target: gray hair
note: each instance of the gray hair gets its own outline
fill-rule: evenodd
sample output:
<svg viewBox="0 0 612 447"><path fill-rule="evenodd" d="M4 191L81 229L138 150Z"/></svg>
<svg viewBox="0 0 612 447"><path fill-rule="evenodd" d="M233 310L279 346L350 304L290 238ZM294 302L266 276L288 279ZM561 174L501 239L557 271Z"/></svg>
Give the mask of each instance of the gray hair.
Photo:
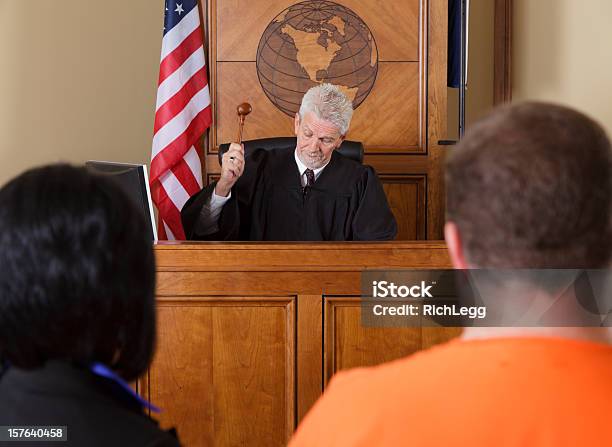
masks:
<svg viewBox="0 0 612 447"><path fill-rule="evenodd" d="M327 83L323 83L308 90L303 97L299 111L300 120L306 113L311 112L315 114L318 118L333 123L339 130L341 135L345 135L348 131L353 112L352 102L347 97L338 86Z"/></svg>

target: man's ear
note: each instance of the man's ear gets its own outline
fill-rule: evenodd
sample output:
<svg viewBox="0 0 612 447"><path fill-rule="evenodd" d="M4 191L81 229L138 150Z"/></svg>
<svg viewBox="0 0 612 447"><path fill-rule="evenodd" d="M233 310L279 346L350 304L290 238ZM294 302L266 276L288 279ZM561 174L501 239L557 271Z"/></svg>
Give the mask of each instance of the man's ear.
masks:
<svg viewBox="0 0 612 447"><path fill-rule="evenodd" d="M299 132L299 128L300 122L299 112L296 112L294 119L294 131L296 136L297 136Z"/></svg>
<svg viewBox="0 0 612 447"><path fill-rule="evenodd" d="M345 135L341 135L339 138L337 143L334 149L335 150L339 148L344 140L345 140Z"/></svg>
<svg viewBox="0 0 612 447"><path fill-rule="evenodd" d="M463 242L460 234L459 229L455 223L451 221L447 221L444 227L444 233L445 239L453 267L456 269L468 269L469 267L466 261L463 246Z"/></svg>

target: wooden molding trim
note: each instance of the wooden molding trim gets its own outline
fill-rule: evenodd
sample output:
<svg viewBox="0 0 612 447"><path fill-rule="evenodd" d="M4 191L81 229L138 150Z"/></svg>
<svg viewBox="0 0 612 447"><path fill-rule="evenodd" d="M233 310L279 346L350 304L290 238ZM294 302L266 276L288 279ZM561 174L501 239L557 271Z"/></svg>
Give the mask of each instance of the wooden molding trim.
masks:
<svg viewBox="0 0 612 447"><path fill-rule="evenodd" d="M201 242L161 241L154 244L158 272L172 272L181 271L200 272L204 271L213 272L226 271L299 272L302 277L304 272L330 272L351 271L360 272L367 268L381 269L422 268L432 269L439 268L443 269L452 268L444 241L397 241L375 242L284 242L280 243L258 242Z"/></svg>
<svg viewBox="0 0 612 447"><path fill-rule="evenodd" d="M511 80L512 74L511 68L512 50L512 24L513 0L495 0L494 51L494 104L496 105L511 101L512 97L512 84Z"/></svg>

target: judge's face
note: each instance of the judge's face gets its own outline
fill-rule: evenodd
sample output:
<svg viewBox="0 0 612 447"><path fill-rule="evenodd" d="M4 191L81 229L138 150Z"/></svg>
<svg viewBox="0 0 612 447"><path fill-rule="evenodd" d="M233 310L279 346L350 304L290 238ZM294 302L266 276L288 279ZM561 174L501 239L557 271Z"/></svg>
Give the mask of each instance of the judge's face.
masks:
<svg viewBox="0 0 612 447"><path fill-rule="evenodd" d="M329 161L334 150L339 147L342 142L344 137L340 134L339 129L333 124L319 118L312 112L307 112L302 120L297 113L295 119L295 131L297 138L297 153L300 161L310 169L317 169L326 165Z"/></svg>

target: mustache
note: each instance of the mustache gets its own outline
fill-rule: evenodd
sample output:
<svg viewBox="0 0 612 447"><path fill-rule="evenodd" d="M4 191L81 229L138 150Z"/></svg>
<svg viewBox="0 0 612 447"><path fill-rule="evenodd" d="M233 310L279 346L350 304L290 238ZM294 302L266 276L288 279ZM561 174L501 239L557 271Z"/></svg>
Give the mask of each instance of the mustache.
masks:
<svg viewBox="0 0 612 447"><path fill-rule="evenodd" d="M306 152L307 155L311 157L322 157L323 155L324 154L320 151L316 151L318 152Z"/></svg>

